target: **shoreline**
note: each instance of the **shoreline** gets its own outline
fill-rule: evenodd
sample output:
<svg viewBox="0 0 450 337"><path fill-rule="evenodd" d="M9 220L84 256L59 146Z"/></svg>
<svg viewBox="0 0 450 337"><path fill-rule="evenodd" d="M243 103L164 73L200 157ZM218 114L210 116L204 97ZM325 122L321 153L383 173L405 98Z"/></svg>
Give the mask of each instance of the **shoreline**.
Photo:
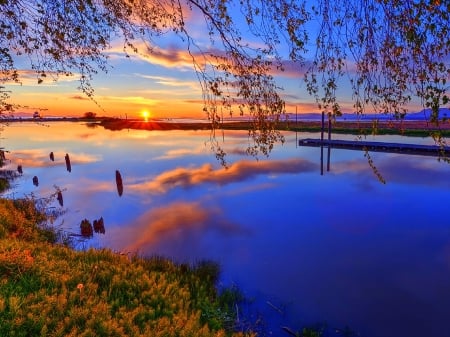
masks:
<svg viewBox="0 0 450 337"><path fill-rule="evenodd" d="M426 136L438 132L445 137L450 137L450 121L431 122L426 120L377 120L379 121L365 120L358 121L350 120L337 120L331 124L331 133L338 133L379 134L392 134ZM208 120L200 121L192 121L186 118L186 121L153 119L146 121L139 119L123 119L106 117L102 118L89 119L83 118L72 117L68 118L16 119L3 119L2 122L9 123L14 123L33 122L37 123L56 122L83 122L93 126L101 126L108 130L115 131L126 129L157 131L184 130L211 130L211 124ZM322 128L320 120L291 120L279 122L273 127L273 130L284 131L320 132ZM248 130L254 128L254 123L250 121L234 120L226 120L222 123L219 123L217 129L232 130ZM328 121L325 121L324 131L328 133Z"/></svg>
<svg viewBox="0 0 450 337"><path fill-rule="evenodd" d="M336 121L331 126L331 133L368 134L395 134L409 136L429 136L437 133L444 137L450 137L450 124L448 121L437 124L426 121L386 121L375 123L371 121ZM211 123L207 122L171 122L151 120L151 121L110 119L106 119L92 124L101 126L108 130L115 131L126 129L157 131L184 130L212 130ZM320 121L288 121L277 123L272 130L285 131L310 132L320 132L322 128ZM241 121L228 121L220 123L217 129L232 130L248 130L254 127L253 122ZM325 123L324 132L328 132L328 123Z"/></svg>

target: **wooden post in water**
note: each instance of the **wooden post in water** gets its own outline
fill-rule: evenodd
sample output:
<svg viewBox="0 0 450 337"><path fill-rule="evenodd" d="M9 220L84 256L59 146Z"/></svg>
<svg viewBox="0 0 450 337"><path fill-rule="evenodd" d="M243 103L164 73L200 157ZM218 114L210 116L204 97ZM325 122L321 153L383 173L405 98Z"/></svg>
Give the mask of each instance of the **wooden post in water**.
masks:
<svg viewBox="0 0 450 337"><path fill-rule="evenodd" d="M324 111L322 111L321 122L321 140L323 143L324 137Z"/></svg>
<svg viewBox="0 0 450 337"><path fill-rule="evenodd" d="M221 122L222 129L221 127L222 132L222 136L223 142L224 144L224 128L223 123L224 125L223 115L223 111L221 106L221 116L222 124Z"/></svg>
<svg viewBox="0 0 450 337"><path fill-rule="evenodd" d="M323 164L323 140L322 140L320 148L321 148L320 161L320 166L321 168L320 175L323 175L324 171Z"/></svg>
<svg viewBox="0 0 450 337"><path fill-rule="evenodd" d="M322 109L321 124L321 156L320 160L321 162L321 175L323 175L323 149L324 131L324 119L325 114L323 110Z"/></svg>
<svg viewBox="0 0 450 337"><path fill-rule="evenodd" d="M331 171L330 170L330 162L331 150L331 146L330 141L328 145L327 160L327 172ZM331 117L329 112L328 117L328 141L332 140L331 139L331 127L332 123L331 122Z"/></svg>
<svg viewBox="0 0 450 337"><path fill-rule="evenodd" d="M328 140L331 140L331 129L332 125L331 120L331 116L329 112L328 117Z"/></svg>
<svg viewBox="0 0 450 337"><path fill-rule="evenodd" d="M295 108L296 112L296 132L295 130L296 134L296 149L298 146L298 128L297 130L298 122L297 109L297 105Z"/></svg>

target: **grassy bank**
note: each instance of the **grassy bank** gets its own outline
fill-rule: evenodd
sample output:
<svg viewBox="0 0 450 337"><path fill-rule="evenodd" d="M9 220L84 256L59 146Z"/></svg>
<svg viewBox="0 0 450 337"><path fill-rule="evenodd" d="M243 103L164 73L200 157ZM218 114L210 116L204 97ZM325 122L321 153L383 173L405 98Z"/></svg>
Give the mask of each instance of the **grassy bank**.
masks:
<svg viewBox="0 0 450 337"><path fill-rule="evenodd" d="M109 250L98 250L78 251L57 243L57 234L51 229L45 227L46 215L37 209L33 199L12 200L0 199L0 337L13 336L243 336L243 333L232 332L234 321L233 313L235 296L227 290L220 295L215 287L219 271L217 264L206 262L194 266L177 265L167 259L159 258L146 259L116 254Z"/></svg>

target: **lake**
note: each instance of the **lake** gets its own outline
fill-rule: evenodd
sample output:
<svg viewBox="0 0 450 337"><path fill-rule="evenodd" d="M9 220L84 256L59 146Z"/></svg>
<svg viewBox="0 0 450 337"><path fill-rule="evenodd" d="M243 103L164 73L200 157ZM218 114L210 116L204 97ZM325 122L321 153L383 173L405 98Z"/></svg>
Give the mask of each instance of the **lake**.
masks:
<svg viewBox="0 0 450 337"><path fill-rule="evenodd" d="M5 194L10 198L32 193L40 198L55 193L55 186L62 190L65 213L55 224L70 232L79 233L80 220L104 218L106 234L97 234L79 247L109 247L117 252L167 256L179 262L216 261L222 266L221 286L237 285L253 303L244 309L250 319L264 318L266 335L288 336L280 327L286 326L295 331L317 323L326 323L331 336L343 336L337 329L348 327L357 335L369 337L414 336L448 336L450 329L448 318L450 307L450 165L433 157L380 153L371 153L371 158L386 184L380 182L361 151L331 150L330 170L321 175L320 148L297 147L297 139L319 137L311 133L285 133L286 142L276 146L268 158L262 157L257 160L242 153L249 142L246 131L217 132L218 140L228 154L229 169L221 168L210 148L210 133L203 131L147 131L133 130L111 131L81 123L61 122L41 124L31 123L11 123L1 133L0 146L9 150L10 168L23 167L23 175L15 181L15 187ZM431 139L384 136L368 140L431 144ZM123 178L123 196L118 196L115 177L117 169ZM70 155L72 170L67 172L64 157L66 153ZM39 177L39 186L33 185L33 176ZM54 162L49 159L49 152L54 152ZM335 136L353 140L356 136ZM60 208L56 200L52 207Z"/></svg>

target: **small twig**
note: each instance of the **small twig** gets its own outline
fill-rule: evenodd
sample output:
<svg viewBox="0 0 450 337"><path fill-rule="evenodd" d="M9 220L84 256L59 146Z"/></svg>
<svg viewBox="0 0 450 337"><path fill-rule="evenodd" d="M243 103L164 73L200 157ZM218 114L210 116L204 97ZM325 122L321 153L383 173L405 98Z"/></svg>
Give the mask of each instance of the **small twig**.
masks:
<svg viewBox="0 0 450 337"><path fill-rule="evenodd" d="M271 307L278 312L283 315L284 314L282 310L281 309L277 307L269 301L266 301L267 304Z"/></svg>
<svg viewBox="0 0 450 337"><path fill-rule="evenodd" d="M293 331L293 330L288 327L284 326L282 326L281 329L285 331L287 333L293 336L298 337L299 337L299 335Z"/></svg>

